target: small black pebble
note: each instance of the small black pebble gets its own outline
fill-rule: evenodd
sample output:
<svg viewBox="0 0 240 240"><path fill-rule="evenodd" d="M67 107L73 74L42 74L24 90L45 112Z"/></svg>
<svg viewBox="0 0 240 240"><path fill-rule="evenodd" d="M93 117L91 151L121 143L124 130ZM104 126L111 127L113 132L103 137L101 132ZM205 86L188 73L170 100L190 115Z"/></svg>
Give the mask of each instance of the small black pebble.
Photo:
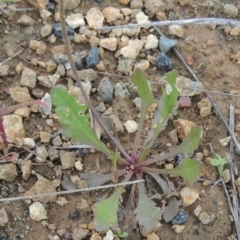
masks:
<svg viewBox="0 0 240 240"><path fill-rule="evenodd" d="M75 220L79 217L79 213L76 211L75 211L71 213L70 212L69 217L70 219Z"/></svg>
<svg viewBox="0 0 240 240"><path fill-rule="evenodd" d="M171 59L168 58L164 52L163 52L159 54L158 55L156 59L156 63L155 63L157 68L160 70L162 70L166 72L170 71L171 69L172 71L172 63Z"/></svg>
<svg viewBox="0 0 240 240"><path fill-rule="evenodd" d="M179 225L183 224L188 221L188 217L189 217L187 213L183 212L178 212L178 213L172 221L172 224L175 225Z"/></svg>
<svg viewBox="0 0 240 240"><path fill-rule="evenodd" d="M53 26L53 31L55 36L60 39L62 40L63 39L62 32L61 23L55 23ZM72 40L74 37L74 33L75 33L74 29L70 28L72 27L66 26L67 30L67 32L68 40Z"/></svg>
<svg viewBox="0 0 240 240"><path fill-rule="evenodd" d="M174 159L175 161L176 166L178 166L182 163L185 158L185 155L183 154L177 154Z"/></svg>
<svg viewBox="0 0 240 240"><path fill-rule="evenodd" d="M100 60L99 53L99 51L97 47L92 47L86 59L86 68L91 68L95 66Z"/></svg>
<svg viewBox="0 0 240 240"><path fill-rule="evenodd" d="M160 142L157 140L156 140L153 145L154 150L155 148L159 148L160 146Z"/></svg>

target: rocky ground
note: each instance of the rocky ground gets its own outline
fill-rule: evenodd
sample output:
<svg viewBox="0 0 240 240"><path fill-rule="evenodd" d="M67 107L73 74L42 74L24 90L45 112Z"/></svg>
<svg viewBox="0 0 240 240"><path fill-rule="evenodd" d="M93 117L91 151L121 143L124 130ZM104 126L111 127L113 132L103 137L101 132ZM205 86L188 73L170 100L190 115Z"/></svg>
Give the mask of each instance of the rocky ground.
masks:
<svg viewBox="0 0 240 240"><path fill-rule="evenodd" d="M94 105L101 114L110 116L126 150L131 150L132 142L139 118L139 99L129 83L129 78L135 68L140 67L146 72L156 101L160 96L159 83L166 72L175 69L179 75L178 86L201 88L208 90L239 95L240 91L239 80L240 72L239 65L240 61L239 42L240 28L216 25L206 26L165 26L160 29L168 39L160 38L159 32L153 27L143 28L121 28L99 31L95 30L103 26L200 17L219 17L239 19L238 1L217 0L213 1L171 0L121 0L117 1L101 0L68 0L66 6L66 17L68 37L72 44L72 52L79 75ZM2 107L37 99L41 99L51 105L49 93L53 86L60 84L78 97L79 103L85 103L82 95L75 83L62 39L58 1L38 0L18 1L14 4L0 2L1 27L0 50L0 98ZM99 173L110 173L112 164L101 154L93 149L71 149L72 143L61 134L61 128L53 107L50 113L44 112L36 105L19 109L12 114L3 117L3 122L11 147L10 151L18 154L12 163L1 164L0 177L0 198L5 198L74 189L85 187L86 183L80 176L86 170ZM211 143L217 153L224 157L229 151L228 145L224 146L220 141L228 136L227 130L210 102L202 91L184 89L181 94L190 97L191 106L179 109L177 114L159 137L154 153L168 152L181 142L176 127L176 123L183 124L193 123L203 127L203 139L194 157L203 162L202 178L192 186L185 184L180 178L170 177L179 194L177 199L182 200L181 210L174 222L169 223L159 222L151 234L139 228L129 234L128 239L168 240L173 239L236 239L236 232L227 199L221 186L217 186L211 191L211 181L215 182L219 177L215 167L210 165L211 153L208 143ZM93 226L93 214L91 206L101 198L109 195L109 189L105 192L90 192L47 197L30 200L6 201L0 203L0 240L21 239L57 240L62 239L113 239L109 234L95 232ZM236 136L240 133L240 102L238 97L209 93L227 121L231 102L236 104L235 114ZM166 45L175 46L199 78L201 82L196 85L193 78L176 56ZM151 179L146 179L150 196L161 191ZM225 181L231 188L229 166L227 164L224 174ZM166 168L173 166L171 158L166 164ZM238 161L239 157L235 155L234 161Z"/></svg>

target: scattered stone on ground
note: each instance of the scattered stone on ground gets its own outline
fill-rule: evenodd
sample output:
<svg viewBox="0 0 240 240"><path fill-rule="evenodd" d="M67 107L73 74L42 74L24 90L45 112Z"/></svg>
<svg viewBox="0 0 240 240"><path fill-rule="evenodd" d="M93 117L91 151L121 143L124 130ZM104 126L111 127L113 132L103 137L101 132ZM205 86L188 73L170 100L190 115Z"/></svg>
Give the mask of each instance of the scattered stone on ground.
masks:
<svg viewBox="0 0 240 240"><path fill-rule="evenodd" d="M211 216L209 215L205 212L201 212L198 216L198 218L201 222L202 224L206 225L210 223L214 220L215 216L213 213Z"/></svg>
<svg viewBox="0 0 240 240"><path fill-rule="evenodd" d="M179 211L172 221L172 224L175 225L179 225L183 224L188 221L189 216L188 215L186 212Z"/></svg>
<svg viewBox="0 0 240 240"><path fill-rule="evenodd" d="M182 225L173 225L171 228L176 232L174 233L178 233L178 234L182 233L182 232L186 226Z"/></svg>
<svg viewBox="0 0 240 240"><path fill-rule="evenodd" d="M86 59L86 68L91 68L95 66L95 65L99 63L100 59L99 55L99 51L97 47L92 47Z"/></svg>
<svg viewBox="0 0 240 240"><path fill-rule="evenodd" d="M202 211L202 207L199 205L195 208L194 213L194 214L197 218L199 216Z"/></svg>
<svg viewBox="0 0 240 240"><path fill-rule="evenodd" d="M3 227L7 224L9 220L7 212L5 209L6 208L1 208L0 211L0 226Z"/></svg>
<svg viewBox="0 0 240 240"><path fill-rule="evenodd" d="M59 152L61 163L63 170L65 170L73 168L75 163L76 157L76 153L74 152L69 152L62 150L60 151Z"/></svg>
<svg viewBox="0 0 240 240"><path fill-rule="evenodd" d="M203 118L209 116L211 114L211 110L212 104L208 98L205 98L203 99L199 102L197 104L198 109L199 107L200 112L200 116Z"/></svg>
<svg viewBox="0 0 240 240"><path fill-rule="evenodd" d="M192 122L185 119L182 119L180 118L174 121L173 122L178 134L179 139L183 140L184 139L185 139L191 130L192 127L196 125Z"/></svg>
<svg viewBox="0 0 240 240"><path fill-rule="evenodd" d="M219 139L219 141L222 147L226 147L229 143L232 138L230 137L232 136L229 136L222 139Z"/></svg>
<svg viewBox="0 0 240 240"><path fill-rule="evenodd" d="M96 8L92 8L87 12L86 19L90 28L96 29L102 27L104 19L104 17L102 13L99 9Z"/></svg>
<svg viewBox="0 0 240 240"><path fill-rule="evenodd" d="M179 25L170 25L169 28L169 34L175 36L180 37L178 38L182 38L184 35L184 30L183 26Z"/></svg>
<svg viewBox="0 0 240 240"><path fill-rule="evenodd" d="M105 19L106 19L108 23L112 23L118 20L119 19L123 19L123 15L121 14L119 9L114 7L108 7L104 9L103 9L102 13Z"/></svg>
<svg viewBox="0 0 240 240"><path fill-rule="evenodd" d="M42 220L47 218L47 212L43 205L39 202L35 202L29 206L29 210L30 216L33 220L38 221Z"/></svg>
<svg viewBox="0 0 240 240"><path fill-rule="evenodd" d="M157 233L152 232L147 238L147 240L160 240L160 238L155 234Z"/></svg>
<svg viewBox="0 0 240 240"><path fill-rule="evenodd" d="M144 47L146 48L144 49L148 49L157 48L158 46L158 40L156 36L152 34L149 34L147 37L146 42Z"/></svg>
<svg viewBox="0 0 240 240"><path fill-rule="evenodd" d="M124 47L121 49L120 50L120 54L124 56L125 58L136 59L140 52L142 48L144 43L140 40L138 39L134 39L136 40L130 40L128 46Z"/></svg>
<svg viewBox="0 0 240 240"><path fill-rule="evenodd" d="M128 133L133 133L137 131L138 125L135 121L132 120L128 120L124 125Z"/></svg>
<svg viewBox="0 0 240 240"><path fill-rule="evenodd" d="M77 28L81 26L84 26L85 24L85 22L82 14L78 13L74 14L72 14L67 17L66 20L66 21L68 25L69 26L73 29Z"/></svg>
<svg viewBox="0 0 240 240"><path fill-rule="evenodd" d="M172 62L170 58L168 58L164 52L160 53L159 53L156 59L156 63L155 63L157 68L160 70L167 72L171 70L172 70Z"/></svg>
<svg viewBox="0 0 240 240"><path fill-rule="evenodd" d="M222 173L222 176L225 183L226 183L230 182L231 178L231 174L229 169L225 169Z"/></svg>
<svg viewBox="0 0 240 240"><path fill-rule="evenodd" d="M99 85L98 92L99 90L99 94L102 99L102 100L104 103L109 102L111 102L113 97L113 93L114 89L109 79L110 78L104 77L101 81Z"/></svg>
<svg viewBox="0 0 240 240"><path fill-rule="evenodd" d="M17 21L18 24L21 25L27 26L32 25L30 26L34 25L35 22L34 21L31 17L25 14L21 15L21 16Z"/></svg>
<svg viewBox="0 0 240 240"><path fill-rule="evenodd" d="M9 71L9 65L1 65L0 68L0 77L6 77L8 75Z"/></svg>
<svg viewBox="0 0 240 240"><path fill-rule="evenodd" d="M75 240L81 240L87 237L87 236L89 232L89 230L87 229L83 229L79 227L80 228L74 228L72 234L72 239Z"/></svg>
<svg viewBox="0 0 240 240"><path fill-rule="evenodd" d="M181 189L180 194L182 201L183 201L182 205L184 206L188 206L195 202L199 197L199 191L195 188L185 187Z"/></svg>
<svg viewBox="0 0 240 240"><path fill-rule="evenodd" d="M229 17L233 18L237 17L238 13L238 8L232 4L225 4L223 8L224 8L224 11L228 18Z"/></svg>
<svg viewBox="0 0 240 240"><path fill-rule="evenodd" d="M23 102L27 102L31 100L31 96L30 96L28 88L24 87L23 87L15 86L17 87L13 87L9 88L11 98L16 102L19 103Z"/></svg>
<svg viewBox="0 0 240 240"><path fill-rule="evenodd" d="M162 52L166 53L173 47L177 44L177 41L173 39L170 39L164 36L161 36L160 39L159 43L159 47L161 51Z"/></svg>
<svg viewBox="0 0 240 240"><path fill-rule="evenodd" d="M15 180L15 179L18 175L16 165L12 163L8 163L10 164L2 164L0 170L0 179L5 181L10 182L14 180Z"/></svg>
<svg viewBox="0 0 240 240"><path fill-rule="evenodd" d="M55 36L61 40L63 39L61 25L60 23L55 23L53 26L53 32ZM66 25L67 30L67 34L68 38L69 41L73 40L75 31L71 27L67 26Z"/></svg>
<svg viewBox="0 0 240 240"><path fill-rule="evenodd" d="M25 161L23 165L21 165L22 177L24 180L28 180L31 174L32 162L31 160L27 160L29 161Z"/></svg>

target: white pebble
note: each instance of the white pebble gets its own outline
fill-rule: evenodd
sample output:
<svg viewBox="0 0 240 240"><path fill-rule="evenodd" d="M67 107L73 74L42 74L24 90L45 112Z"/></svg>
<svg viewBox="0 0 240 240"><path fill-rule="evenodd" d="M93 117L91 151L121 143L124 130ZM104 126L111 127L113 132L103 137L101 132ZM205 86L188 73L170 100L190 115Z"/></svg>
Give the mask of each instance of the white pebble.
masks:
<svg viewBox="0 0 240 240"><path fill-rule="evenodd" d="M132 133L136 132L137 128L138 128L138 124L134 121L132 120L128 120L124 125L128 133Z"/></svg>

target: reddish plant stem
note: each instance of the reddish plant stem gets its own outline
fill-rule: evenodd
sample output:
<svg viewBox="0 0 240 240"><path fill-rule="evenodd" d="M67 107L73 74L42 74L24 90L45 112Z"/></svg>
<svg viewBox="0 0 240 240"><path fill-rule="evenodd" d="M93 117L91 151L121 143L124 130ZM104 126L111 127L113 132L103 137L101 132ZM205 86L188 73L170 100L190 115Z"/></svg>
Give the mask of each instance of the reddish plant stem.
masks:
<svg viewBox="0 0 240 240"><path fill-rule="evenodd" d="M71 52L70 44L68 40L66 27L64 15L64 0L60 0L59 3L61 21L62 33L64 42L71 67L74 76L83 95L93 115L99 124L100 126L111 140L117 147L121 153L127 160L129 162L133 164L134 164L134 161L118 142L111 134L102 122L98 115L89 98L85 91L77 72L73 59Z"/></svg>

